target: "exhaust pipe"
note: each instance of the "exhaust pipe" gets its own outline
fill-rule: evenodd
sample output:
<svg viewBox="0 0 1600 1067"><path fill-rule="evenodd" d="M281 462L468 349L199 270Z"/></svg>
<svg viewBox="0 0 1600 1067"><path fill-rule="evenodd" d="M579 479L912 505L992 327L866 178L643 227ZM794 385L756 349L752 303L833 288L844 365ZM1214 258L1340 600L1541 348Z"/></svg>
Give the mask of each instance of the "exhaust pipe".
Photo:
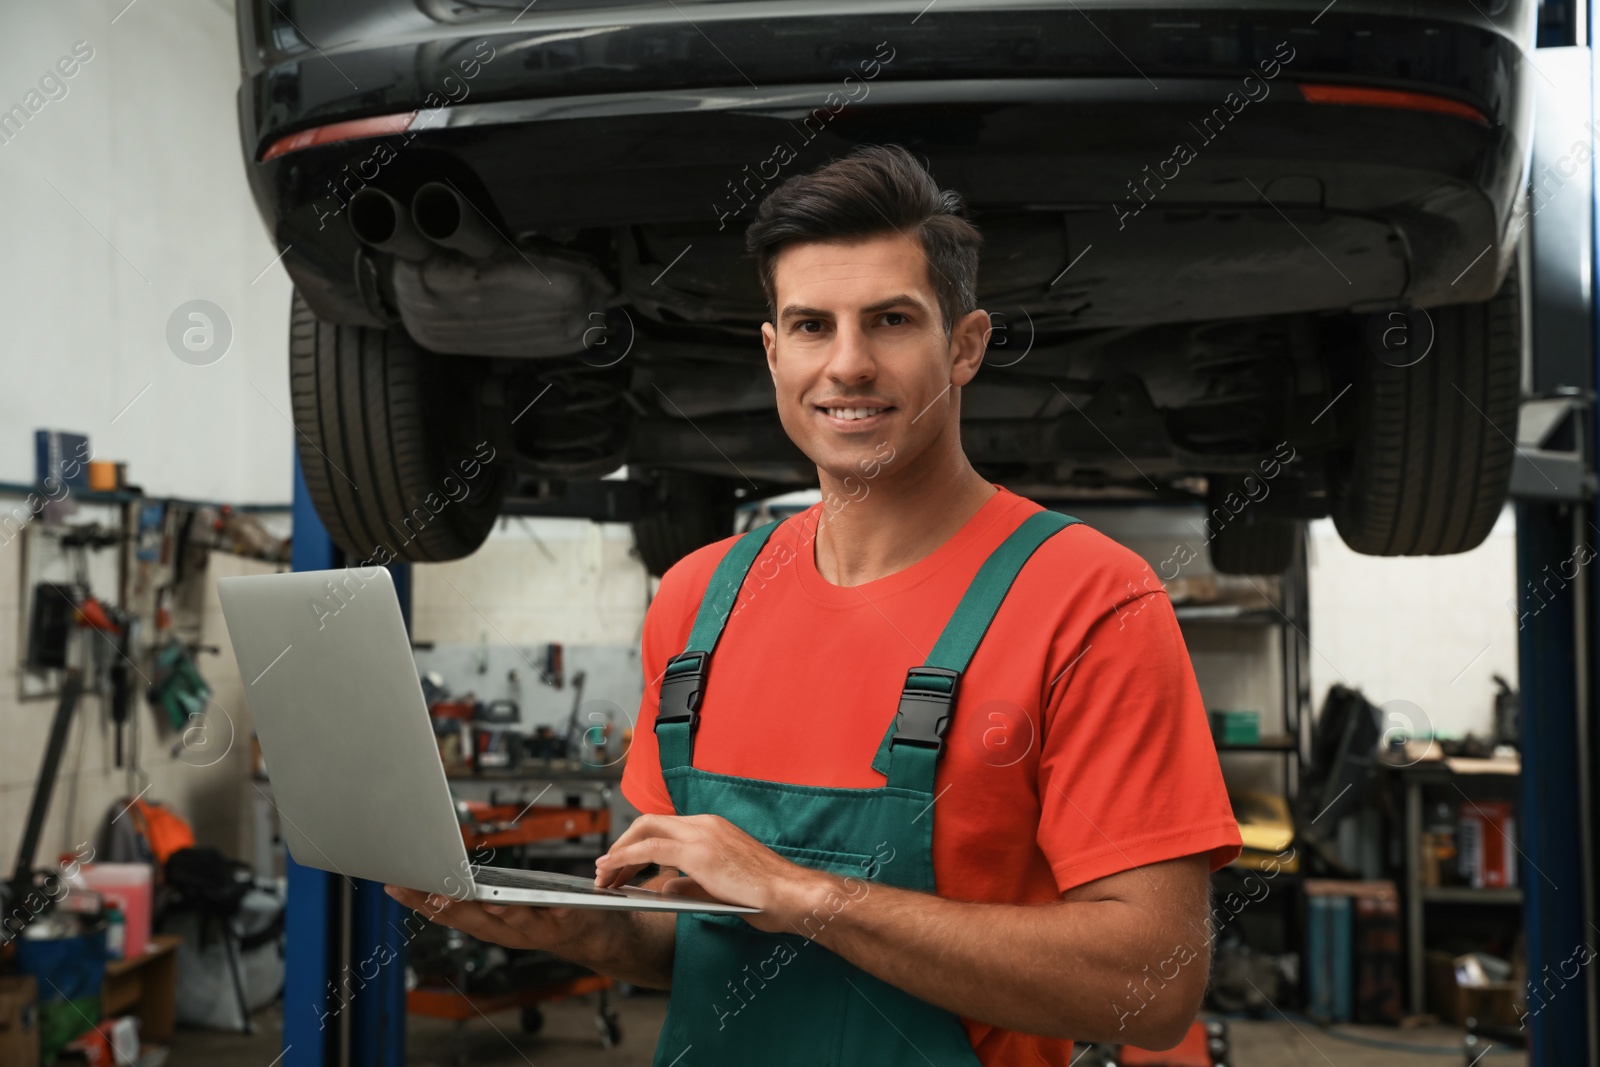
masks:
<svg viewBox="0 0 1600 1067"><path fill-rule="evenodd" d="M416 229L409 214L395 198L371 186L365 186L354 194L349 203L349 224L358 240L377 251L389 253L403 260L419 262L433 254L433 248Z"/></svg>
<svg viewBox="0 0 1600 1067"><path fill-rule="evenodd" d="M430 182L423 185L414 196L411 215L416 229L423 236L439 245L456 250L473 259L486 257L505 243L505 239L490 226L482 213L451 186L440 182Z"/></svg>

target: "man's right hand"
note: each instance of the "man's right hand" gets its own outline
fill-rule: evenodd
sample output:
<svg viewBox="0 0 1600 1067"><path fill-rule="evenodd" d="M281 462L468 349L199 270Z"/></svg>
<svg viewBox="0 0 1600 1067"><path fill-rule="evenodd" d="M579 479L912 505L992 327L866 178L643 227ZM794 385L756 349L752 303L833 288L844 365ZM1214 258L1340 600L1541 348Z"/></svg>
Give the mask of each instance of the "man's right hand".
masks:
<svg viewBox="0 0 1600 1067"><path fill-rule="evenodd" d="M594 909L489 904L387 885L386 893L424 918L459 930L481 940L517 949L538 949L575 959L592 954L583 950L604 923L604 917Z"/></svg>
<svg viewBox="0 0 1600 1067"><path fill-rule="evenodd" d="M670 987L672 951L675 943L675 925L671 913L656 914L608 909L489 904L387 885L386 893L422 917L485 941L510 948L542 950L643 987L666 988Z"/></svg>

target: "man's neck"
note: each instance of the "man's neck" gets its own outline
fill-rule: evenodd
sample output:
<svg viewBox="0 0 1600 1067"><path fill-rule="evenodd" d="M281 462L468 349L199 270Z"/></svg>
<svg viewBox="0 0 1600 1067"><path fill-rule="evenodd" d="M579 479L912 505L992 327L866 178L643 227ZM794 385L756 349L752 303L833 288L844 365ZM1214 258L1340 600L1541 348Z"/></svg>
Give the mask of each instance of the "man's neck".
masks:
<svg viewBox="0 0 1600 1067"><path fill-rule="evenodd" d="M883 466L878 477L852 476L846 484L820 472L824 501L813 549L818 573L833 585L854 586L885 577L913 565L943 546L998 490L974 470L959 448L941 461L925 464L921 470L892 471L892 462Z"/></svg>

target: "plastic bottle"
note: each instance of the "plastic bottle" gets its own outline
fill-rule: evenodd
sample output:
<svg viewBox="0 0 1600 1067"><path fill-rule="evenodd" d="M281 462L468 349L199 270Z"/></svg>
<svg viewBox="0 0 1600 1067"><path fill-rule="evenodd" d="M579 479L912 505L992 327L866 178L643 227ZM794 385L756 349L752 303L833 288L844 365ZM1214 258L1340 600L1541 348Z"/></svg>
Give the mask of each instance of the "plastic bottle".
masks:
<svg viewBox="0 0 1600 1067"><path fill-rule="evenodd" d="M107 957L114 959L123 959L125 950L125 937L126 929L125 918L121 909L117 904L111 902L108 906L106 913L107 931L106 935Z"/></svg>

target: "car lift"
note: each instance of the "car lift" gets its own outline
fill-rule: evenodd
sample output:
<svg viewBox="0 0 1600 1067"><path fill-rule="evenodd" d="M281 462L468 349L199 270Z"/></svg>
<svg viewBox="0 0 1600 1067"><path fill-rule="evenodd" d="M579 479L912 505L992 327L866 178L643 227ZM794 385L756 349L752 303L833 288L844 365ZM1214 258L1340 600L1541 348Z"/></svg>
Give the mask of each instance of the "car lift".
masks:
<svg viewBox="0 0 1600 1067"><path fill-rule="evenodd" d="M1531 197L1519 261L1526 265L1528 362L1511 485L1517 526L1517 613L1521 699L1521 791L1517 826L1528 983L1524 1018L1531 1067L1600 1062L1594 955L1600 951L1595 875L1596 678L1594 668L1600 648L1600 532L1596 512L1596 458L1600 451L1595 400L1600 341L1595 308L1596 228L1594 53L1587 43L1590 25L1577 25L1565 44L1538 49L1526 58L1537 67L1535 132L1530 173Z"/></svg>
<svg viewBox="0 0 1600 1067"><path fill-rule="evenodd" d="M1600 453L1600 421L1594 416L1599 352L1593 285L1597 264L1593 54L1581 25L1576 43L1540 49L1527 58L1537 66L1538 114L1529 180L1536 192L1521 232L1530 357L1512 481L1517 527L1517 611L1522 712L1522 773L1519 826L1528 981L1527 1028L1530 1067L1600 1062L1596 996L1600 929L1595 912L1596 771L1596 664L1600 648L1600 519L1596 513L1596 458ZM284 1067L402 1067L405 1038L403 909L372 882L352 882L290 861L283 1058ZM343 563L309 501L298 460L295 465L293 568L326 569ZM392 565L408 626L410 619L410 568Z"/></svg>
<svg viewBox="0 0 1600 1067"><path fill-rule="evenodd" d="M498 996L482 996L424 986L406 989L407 947L418 920L373 882L349 879L288 861L287 949L283 1007L284 1067L400 1067L405 1062L406 1012L461 1022L513 1007L523 1009L523 1030L538 1016L538 1003L596 993L602 1046L615 1045L622 1034L607 996L614 983L608 976L588 974ZM517 805L501 813L485 807L486 822L515 823L511 828L469 836L467 846L475 856L479 847L499 848L587 833L610 834L610 809L577 811L563 806ZM311 506L298 460L295 467L293 568L312 571L347 565ZM408 630L411 624L411 570L408 564L391 564L390 568Z"/></svg>
<svg viewBox="0 0 1600 1067"><path fill-rule="evenodd" d="M405 1058L406 970L405 909L374 882L344 878L288 860L282 1067L402 1067ZM312 505L297 456L294 465L292 568L297 571L327 569L347 565ZM390 569L408 630L411 625L411 567L407 564L391 564Z"/></svg>

